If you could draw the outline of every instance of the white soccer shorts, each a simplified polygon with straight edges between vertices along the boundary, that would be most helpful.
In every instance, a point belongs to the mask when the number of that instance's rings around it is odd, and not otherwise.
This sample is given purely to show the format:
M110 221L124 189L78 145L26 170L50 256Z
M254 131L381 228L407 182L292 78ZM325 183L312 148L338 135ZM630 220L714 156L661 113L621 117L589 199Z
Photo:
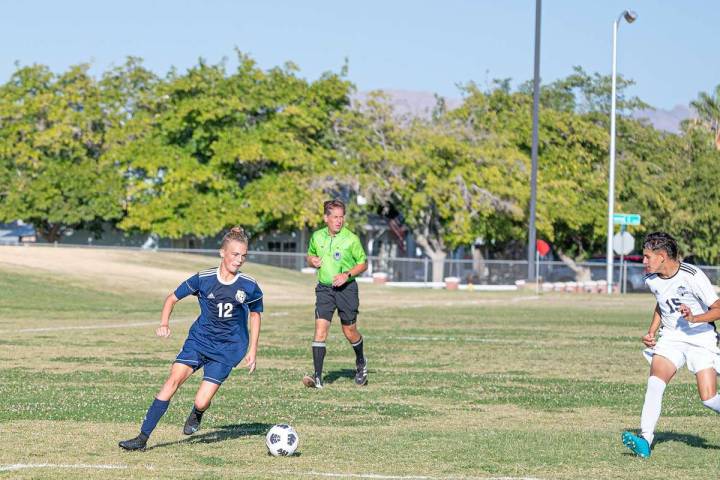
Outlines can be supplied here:
M720 374L720 357L717 346L701 346L695 345L682 341L660 338L654 348L647 348L642 352L648 362L652 362L652 357L656 354L664 357L671 361L678 371L685 363L689 371L694 374L708 368L714 368Z

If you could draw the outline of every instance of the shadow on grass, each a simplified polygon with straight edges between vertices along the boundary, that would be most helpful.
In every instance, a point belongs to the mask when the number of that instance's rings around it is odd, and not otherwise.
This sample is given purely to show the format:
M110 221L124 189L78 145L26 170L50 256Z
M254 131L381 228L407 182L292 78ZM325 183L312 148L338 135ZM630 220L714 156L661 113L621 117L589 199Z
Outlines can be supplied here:
M684 443L692 447L704 449L720 450L720 446L706 443L708 442L702 437L696 435L671 432L657 432L655 437L654 446L663 443L675 441Z
M157 444L146 449L149 450L156 448L171 446L182 444L190 444L201 443L205 444L219 442L247 436L264 436L273 425L272 424L252 422L252 423L225 425L215 428L211 431L204 433L194 435L175 442L168 442Z
M329 384L333 384L337 379L343 378L354 379L356 371L353 369L340 369L342 370L337 370L329 372L324 376L324 383Z

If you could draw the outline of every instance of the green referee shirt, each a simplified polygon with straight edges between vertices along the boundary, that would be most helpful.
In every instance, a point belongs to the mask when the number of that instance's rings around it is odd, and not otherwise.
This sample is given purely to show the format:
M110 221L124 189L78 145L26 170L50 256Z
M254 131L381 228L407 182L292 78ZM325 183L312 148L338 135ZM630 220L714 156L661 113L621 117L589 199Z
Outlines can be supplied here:
M334 236L330 236L329 229L326 227L314 232L309 242L308 255L321 258L322 263L317 272L318 276L318 282L327 285L331 285L335 275L348 271L355 266L366 262L367 257L359 239L353 232L344 227ZM352 277L350 281L355 281Z

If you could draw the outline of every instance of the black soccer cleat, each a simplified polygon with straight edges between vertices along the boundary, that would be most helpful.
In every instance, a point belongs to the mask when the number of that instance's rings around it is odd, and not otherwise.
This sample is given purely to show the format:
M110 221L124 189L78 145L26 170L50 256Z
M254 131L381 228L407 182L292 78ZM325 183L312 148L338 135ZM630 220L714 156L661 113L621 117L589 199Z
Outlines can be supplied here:
M322 381L320 377L321 376L315 376L305 375L302 381L305 386L309 388L322 389L323 387Z
M367 359L363 358L362 362L356 364L355 384L358 386L366 386L368 382L368 376Z
M118 446L125 450L132 451L143 451L146 449L147 441L149 437L141 432L137 437L127 440L119 442Z
M183 430L183 434L187 435L191 435L199 430L200 424L202 419L202 415L204 412L197 411L195 407L193 407L184 425Z

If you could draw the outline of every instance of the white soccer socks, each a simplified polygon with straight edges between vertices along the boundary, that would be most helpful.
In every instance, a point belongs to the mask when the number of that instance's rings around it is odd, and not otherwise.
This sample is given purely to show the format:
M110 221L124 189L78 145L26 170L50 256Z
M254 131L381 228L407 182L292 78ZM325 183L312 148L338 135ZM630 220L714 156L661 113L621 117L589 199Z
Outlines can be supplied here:
M716 394L715 396L710 399L706 400L702 402L704 406L716 412L716 413L720 413L720 394Z
M661 379L655 376L649 376L646 394L641 416L641 434L651 445L654 438L654 431L657 423L660 416L663 396L666 385Z

